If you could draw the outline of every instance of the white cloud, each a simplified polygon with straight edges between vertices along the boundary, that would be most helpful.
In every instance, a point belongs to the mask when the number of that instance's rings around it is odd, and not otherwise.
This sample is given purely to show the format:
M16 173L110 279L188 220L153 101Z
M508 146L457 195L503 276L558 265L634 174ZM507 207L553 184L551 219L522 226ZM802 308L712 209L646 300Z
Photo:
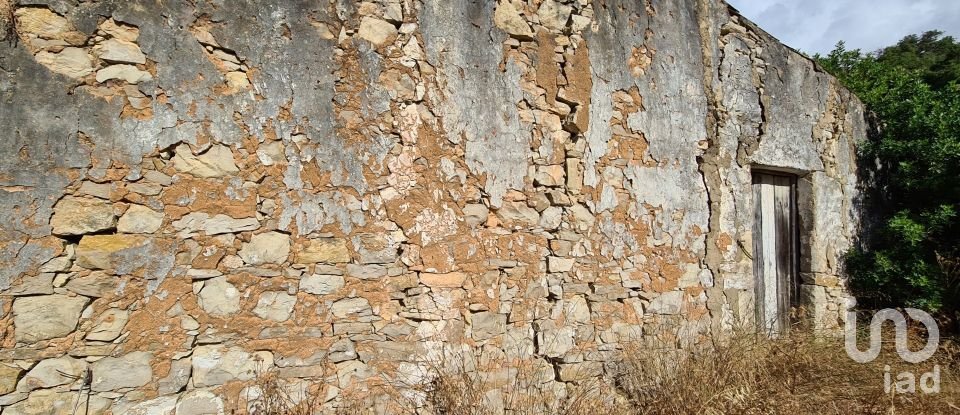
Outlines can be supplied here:
M727 0L745 16L786 44L808 53L825 53L832 50L837 41L844 40L849 49L859 48L869 52L894 44L904 36L935 29L944 31L949 35L960 38L960 1L956 0Z

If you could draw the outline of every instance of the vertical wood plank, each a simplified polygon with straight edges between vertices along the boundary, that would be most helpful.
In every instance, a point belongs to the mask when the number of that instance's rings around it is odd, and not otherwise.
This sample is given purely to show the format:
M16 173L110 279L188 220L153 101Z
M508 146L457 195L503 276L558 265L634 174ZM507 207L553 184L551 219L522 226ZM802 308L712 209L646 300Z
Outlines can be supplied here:
M791 238L791 266L790 268L792 275L790 282L790 307L798 305L800 282L800 223L798 209L798 194L797 189L798 181L797 177L791 177L791 185L790 189L791 203L791 229L792 233Z
M763 261L763 283L764 289L763 308L764 326L770 334L776 334L778 326L778 280L776 247L777 243L776 236L776 206L775 202L776 198L774 178L768 175L763 175L762 180L761 195L762 193L761 208L762 234L764 256Z
M789 308L791 303L790 294L791 289L790 285L794 278L792 268L792 241L793 237L792 222L792 200L790 178L783 176L774 176L774 205L775 249L777 278L776 279L778 297L776 310L778 315L778 324L781 329L789 325Z
M763 307L764 292L763 261L764 256L762 232L762 180L760 175L754 175L752 184L754 212L754 220L752 232L752 238L754 287L754 300L755 320L758 327L765 327Z

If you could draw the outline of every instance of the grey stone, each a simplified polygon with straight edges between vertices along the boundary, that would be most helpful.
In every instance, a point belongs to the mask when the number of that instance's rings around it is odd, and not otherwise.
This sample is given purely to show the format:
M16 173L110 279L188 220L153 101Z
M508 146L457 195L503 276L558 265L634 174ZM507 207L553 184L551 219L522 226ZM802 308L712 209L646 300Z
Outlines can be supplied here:
M330 309L331 313L338 318L344 318L350 315L369 315L372 311L367 299L360 297L354 298L347 298L334 302Z
M560 364L559 379L564 382L572 382L583 381L589 379L596 378L601 375L603 371L603 367L601 362L582 362L576 363Z
M111 308L99 316L94 323L94 326L84 339L91 341L103 341L107 342L115 340L121 333L129 318L129 311L115 308Z
M122 215L117 223L117 231L123 233L154 233L161 227L164 217L163 212L157 212L147 207L140 205L131 205L126 212Z
M87 364L85 361L64 356L56 358L42 360L29 370L20 381L16 389L20 392L29 392L37 389L46 388L73 383L80 379L84 376L87 369Z
M63 272L68 271L72 264L74 258L65 256L61 256L52 259L39 268L40 273L50 273Z
M590 322L591 315L590 314L590 309L585 298L581 296L574 296L564 302L564 312L567 322L586 324Z
M290 237L285 234L277 232L267 232L252 236L250 242L244 244L238 253L245 263L251 265L258 265L270 263L276 264L283 263L289 255L290 249Z
M682 306L684 294L682 291L670 291L662 293L651 301L650 302L646 310L647 312L655 314L679 314L682 309Z
M170 370L167 376L158 381L158 391L161 395L177 393L183 390L187 385L192 372L191 360L188 357L171 361Z
M293 310L297 300L296 296L287 294L286 292L276 291L268 291L261 294L257 304L253 311L254 314L261 318L281 322L286 321Z
M65 393L59 390L51 389L44 389L31 392L27 398L4 408L3 415L36 415L61 414L65 415L75 413L74 409L77 405L77 393ZM80 401L80 405L89 415L99 415L104 414L111 404L111 400L94 394L84 398Z
M368 265L351 264L347 264L346 271L347 276L364 280L377 279L382 278L387 276L387 268L381 265L372 264Z
M221 276L203 282L203 286L198 294L198 302L201 308L210 315L217 317L225 317L240 312L240 293L235 286L227 281L225 277Z
M182 395L177 403L175 410L176 415L225 415L224 402L219 396L207 390L193 390Z
M360 264L390 264L396 261L399 249L399 242L393 234L377 233L363 233L353 237L353 244L359 254Z
M98 392L119 390L140 387L152 381L152 374L151 360L153 356L150 352L133 352L117 357L106 357L95 362L91 366L93 374L91 389Z
M165 277L174 264L174 256L177 245L172 240L132 234L106 234L104 235L84 235L77 247L75 265L89 269L104 270L115 275L124 275L142 272L145 279L154 279Z
M506 315L490 312L478 312L470 315L470 325L472 329L472 338L479 341L486 340L505 333L506 329Z
M14 336L17 341L30 343L43 340L66 336L75 330L81 313L89 300L84 297L73 297L57 294L52 295L28 297L20 297L14 300L13 306Z
M221 385L227 382L250 380L256 377L259 372L268 370L273 367L273 353L263 351L251 353L235 347L227 348L221 345L204 345L195 348L191 360L193 385L198 388Z
M562 222L563 209L559 207L550 207L541 212L541 218L540 216L539 226L547 230L555 230L559 228Z
M335 363L356 359L358 356L356 352L354 343L348 339L341 339L332 344L329 349L329 359Z
M94 271L85 276L71 278L66 284L65 288L70 291L84 296L96 298L102 297L108 295L116 290L119 286L119 282L118 278L101 271Z
M575 263L575 258L566 258L551 256L547 258L547 267L550 272L567 272L571 271Z
M298 290L317 295L325 295L334 293L344 286L344 277L337 275L327 275L315 274L300 278L299 289Z
M570 326L565 326L557 329L550 329L538 332L538 352L543 355L550 357L561 357L573 348L575 344L574 338L575 334L574 328Z
M159 397L137 403L127 409L123 414L128 415L174 415L179 396L159 396Z
M35 276L25 275L12 289L7 292L7 294L14 296L40 295L45 294L53 294L53 286L54 274L50 273L43 273Z
M157 184L161 186L169 186L172 182L172 178L164 173L154 170L148 170L143 173L144 180Z
M565 28L571 14L572 8L555 0L545 0L540 6L537 13L541 24L549 29L556 31L561 31Z
M484 204L468 204L463 209L464 221L468 226L473 227L478 226L486 222L489 210Z
M232 233L255 230L259 228L259 221L255 218L246 218L238 219L222 214L218 214L211 216L209 214L200 212L192 212L173 222L174 228L187 233L202 231L207 235L214 235Z

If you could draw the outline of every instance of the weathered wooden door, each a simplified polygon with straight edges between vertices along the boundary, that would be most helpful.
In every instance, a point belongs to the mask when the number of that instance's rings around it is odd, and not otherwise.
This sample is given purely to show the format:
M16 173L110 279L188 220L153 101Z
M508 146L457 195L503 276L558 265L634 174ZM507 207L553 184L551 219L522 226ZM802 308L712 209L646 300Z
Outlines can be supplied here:
M798 269L798 253L796 201L796 178L792 176L756 172L753 176L753 189L755 216L753 231L754 271L755 278L757 315L759 326L773 336L782 332L789 326L790 316L790 309L796 296Z

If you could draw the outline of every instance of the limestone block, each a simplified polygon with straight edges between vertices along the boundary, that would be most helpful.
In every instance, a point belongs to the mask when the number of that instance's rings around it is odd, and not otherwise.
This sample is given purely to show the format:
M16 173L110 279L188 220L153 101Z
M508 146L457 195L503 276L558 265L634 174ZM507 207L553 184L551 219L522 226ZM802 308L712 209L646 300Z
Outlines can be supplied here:
M657 297L652 300L648 306L646 311L655 314L679 314L682 308L684 293L681 291L671 291L662 293Z
M268 232L255 235L251 238L250 242L244 244L238 253L247 265L276 264L284 263L289 255L290 251L290 239L289 235L277 232Z
M369 16L365 16L361 20L357 35L361 38L368 41L377 46L385 45L397 35L397 29L393 24L377 18Z
M65 34L73 29L72 25L63 17L44 7L20 7L14 12L17 24L17 30L23 33L32 34L45 39L62 39Z
M261 318L281 322L286 321L293 310L297 300L296 296L290 295L285 292L277 291L268 291L261 294L257 304L253 311L254 314Z
M223 400L217 395L207 390L193 390L182 395L176 406L175 411L176 415L222 415L225 413Z
M220 385L232 381L241 381L255 378L259 370L267 370L273 367L273 357L272 353L264 351L250 353L242 349L235 347L228 348L222 345L202 345L194 349L192 360L193 386L199 388Z
M118 275L128 274L142 268L153 270L161 268L158 259L162 258L164 251L151 237L129 234L111 234L109 235L86 235L81 239L76 251L76 265L88 269L103 270Z
M95 271L85 276L72 278L67 283L65 288L70 291L87 297L98 298L108 295L116 290L119 286L119 282L118 278L101 271Z
M314 274L301 278L299 285L299 290L312 294L319 295L325 295L334 293L344 286L345 282L343 276L337 275L332 275Z
M0 364L0 395L5 395L13 392L16 388L18 380L23 370L18 367L13 366L9 366L6 364Z
M547 258L547 267L549 272L567 272L571 271L575 263L575 258L566 258L551 256Z
M31 392L27 399L13 404L4 408L3 415L44 415L48 414L65 415L73 414L76 406L76 394L52 389L44 389ZM89 397L89 404L85 398L82 404L86 414L93 415L100 415L105 413L112 401L95 394Z
M148 72L140 70L135 65L121 64L111 65L97 71L96 76L97 83L102 83L113 79L122 80L130 84L135 84L152 80L152 75Z
M203 287L198 294L198 302L201 308L210 315L217 317L225 317L240 312L240 293L234 285L228 282L224 276L219 276L203 282Z
M350 253L347 246L347 241L342 238L324 238L309 240L305 246L297 253L297 262L305 264L318 263L345 263L350 262Z
M55 207L50 223L53 229L53 233L59 235L80 235L109 229L116 226L117 220L110 202L98 199L67 196L60 200Z
M202 231L207 235L215 235L255 230L259 228L259 221L255 218L244 218L238 219L222 214L216 214L212 216L206 213L200 212L192 212L180 218L179 220L172 222L174 228L186 233L190 233L198 231Z
M532 38L533 33L526 21L520 13L517 6L511 0L506 0L498 3L494 13L494 21L495 25L512 36L525 39Z
M43 340L66 336L75 330L81 313L89 300L84 297L73 297L57 294L52 295L24 297L19 297L14 300L13 309L15 333L14 337L17 341L30 343Z
M112 37L123 41L134 42L139 38L139 30L137 27L121 23L116 22L113 18L109 18L99 26L99 30Z
M463 209L464 220L467 225L471 227L475 227L485 223L488 217L489 210L484 204L468 204Z
M88 365L84 360L64 356L60 357L42 360L29 370L20 381L16 388L18 392L29 392L38 389L45 388L49 388L60 385L71 384L84 376Z
M534 209L529 207L523 202L504 202L502 207L497 212L501 219L505 221L524 225L533 226L537 225L540 219L539 213Z
M98 392L109 391L140 387L152 381L153 375L151 364L152 353L139 351L130 353L117 357L106 357L95 362L91 366L93 376L91 389Z
M474 340L486 340L505 333L506 329L506 315L490 312L478 312L470 315L470 325L472 329L472 336Z
M240 172L234 161L233 154L229 147L221 145L214 145L204 153L198 156L194 155L188 144L181 144L175 148L175 155L172 160L174 167L179 171L190 174L197 177L204 178L220 177L234 174Z
M94 322L94 326L85 338L90 341L103 341L107 342L115 340L121 333L126 324L129 319L129 311L115 308L111 308L99 316Z
M82 78L92 73L94 69L93 60L89 54L82 48L67 47L58 53L53 53L46 51L41 51L35 56L37 61L52 71L76 79Z
M141 205L131 205L117 223L117 231L123 233L155 233L161 226L165 215L162 213Z
M457 288L462 287L467 278L466 274L460 272L442 273L429 273L423 272L419 274L419 279L422 284L435 288Z
M182 358L171 362L170 370L167 376L158 381L158 392L161 394L167 394L180 392L187 386L192 370L191 359L187 358Z
M129 415L174 415L176 406L178 400L178 396L161 396L156 398L140 402L126 409L124 414Z
M572 9L573 8L554 0L547 0L540 4L537 14L541 24L549 29L557 31L561 31L566 28L566 24L569 19Z
M99 55L99 58L106 61L115 62L137 64L146 64L146 57L137 44L119 39L107 39L95 48Z
M351 315L368 315L372 313L371 308L367 299L360 297L348 298L334 302L330 310L333 315L339 318L344 318Z

